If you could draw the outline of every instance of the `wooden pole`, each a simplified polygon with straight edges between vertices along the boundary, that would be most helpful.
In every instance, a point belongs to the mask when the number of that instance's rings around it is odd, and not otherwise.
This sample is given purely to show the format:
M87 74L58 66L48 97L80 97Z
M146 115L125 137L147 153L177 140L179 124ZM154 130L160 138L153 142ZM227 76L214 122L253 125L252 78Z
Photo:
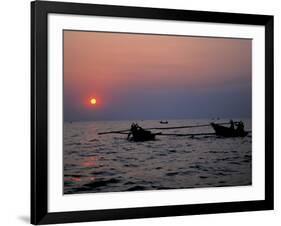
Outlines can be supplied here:
M191 136L189 137L196 136L202 136L207 135L205 136L210 135L216 135L216 133L194 133L184 134L168 133L164 133L158 132L160 133L155 133L155 135L160 136ZM118 134L127 135L130 133L126 132L113 131L109 132L106 133L113 133ZM250 133L253 131L247 131L246 132Z
M161 133L156 135L165 136L192 136L190 137L194 136L209 135L216 135L216 133L200 133L186 134L163 134Z
M103 132L99 132L98 135L101 135L114 133L118 133L122 134L123 133L131 131L129 130L131 129L126 129L126 130L112 131Z
M177 129L190 128L205 127L211 126L210 123L209 124L193 125L182 126L170 127L159 127L147 128L145 129L150 130L154 129L157 130L161 130L165 129L163 130L173 129ZM229 124L229 122L224 122L226 123L217 123L215 124L222 125ZM236 123L235 121L234 123Z
M162 130L177 129L192 128L203 127L207 127L211 125L209 124L202 124L200 125L188 125L184 126L168 127L159 127L143 128L146 130L154 130L152 129L158 130ZM98 135L102 135L106 134L117 133L128 132L131 130L129 129L123 129L125 130L120 130L112 131L102 132L98 133ZM229 124L229 122L225 122L223 123L215 123L219 125L224 125ZM238 122L233 122L236 123Z

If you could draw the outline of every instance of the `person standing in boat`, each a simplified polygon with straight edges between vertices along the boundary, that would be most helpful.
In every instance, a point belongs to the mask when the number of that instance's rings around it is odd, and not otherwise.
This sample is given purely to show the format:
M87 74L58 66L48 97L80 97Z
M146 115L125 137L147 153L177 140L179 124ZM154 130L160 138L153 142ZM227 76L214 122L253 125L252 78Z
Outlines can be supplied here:
M129 140L131 135L133 135L133 133L137 131L137 129L138 125L134 123L131 124L130 132L128 133L127 140Z
M230 120L230 129L235 130L234 123L234 121L232 120Z
M244 124L241 120L239 123L238 121L237 129L236 129L238 133L244 133Z

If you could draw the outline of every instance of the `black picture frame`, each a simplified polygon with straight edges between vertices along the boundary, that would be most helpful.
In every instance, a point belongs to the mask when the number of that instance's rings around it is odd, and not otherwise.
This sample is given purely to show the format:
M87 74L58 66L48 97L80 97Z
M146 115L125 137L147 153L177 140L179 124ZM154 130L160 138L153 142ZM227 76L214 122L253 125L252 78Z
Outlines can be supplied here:
M273 78L273 16L230 13L198 11L166 9L118 6L72 3L35 1L31 3L31 224L44 224L78 222L123 219L158 217L203 214L265 210L272 210L274 206L273 139L273 106L273 89L274 85ZM50 13L82 15L109 16L117 17L159 19L164 20L192 21L235 24L261 25L265 26L265 124L265 200L217 203L195 204L134 208L113 209L84 211L58 212L52 213L48 212L48 159L48 81L47 73L48 67L47 49L48 47L48 38L47 34L48 20L47 18Z

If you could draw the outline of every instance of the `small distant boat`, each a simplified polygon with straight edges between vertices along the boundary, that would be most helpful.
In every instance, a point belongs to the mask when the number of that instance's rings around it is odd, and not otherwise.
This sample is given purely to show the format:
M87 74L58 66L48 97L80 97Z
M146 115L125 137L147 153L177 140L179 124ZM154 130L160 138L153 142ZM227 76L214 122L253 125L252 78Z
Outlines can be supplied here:
M166 121L162 121L162 120L158 123L163 124L168 124L168 123L167 119Z
M248 132L243 130L245 129L240 127L239 127L235 129L233 128L226 127L215 123L211 123L211 125L215 131L216 135L226 137L244 137L248 135Z
M127 138L130 141L141 142L146 141L155 140L155 136L158 134L152 133L149 131L144 129L137 124L132 123L131 128Z

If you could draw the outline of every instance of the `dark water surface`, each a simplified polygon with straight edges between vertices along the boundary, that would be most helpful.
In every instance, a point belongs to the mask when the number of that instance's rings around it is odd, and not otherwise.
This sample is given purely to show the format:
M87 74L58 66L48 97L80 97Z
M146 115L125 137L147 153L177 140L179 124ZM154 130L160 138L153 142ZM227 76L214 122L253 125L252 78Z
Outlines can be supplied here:
M126 140L126 135L112 134L98 136L97 132L128 129L133 121L114 121L92 122L82 122L64 123L64 194L100 192L132 191L139 190L173 189L224 186L235 186L250 185L252 180L252 140L251 136L243 138L221 138L214 136L204 136L192 138L169 136L158 136L155 141L139 142L130 142ZM156 121L138 121L139 125L145 128L205 124L211 120L193 120L169 120L169 124L163 125ZM167 133L203 133L214 132L210 126L199 128L180 129L161 131ZM251 120L244 120L246 130L251 130Z

